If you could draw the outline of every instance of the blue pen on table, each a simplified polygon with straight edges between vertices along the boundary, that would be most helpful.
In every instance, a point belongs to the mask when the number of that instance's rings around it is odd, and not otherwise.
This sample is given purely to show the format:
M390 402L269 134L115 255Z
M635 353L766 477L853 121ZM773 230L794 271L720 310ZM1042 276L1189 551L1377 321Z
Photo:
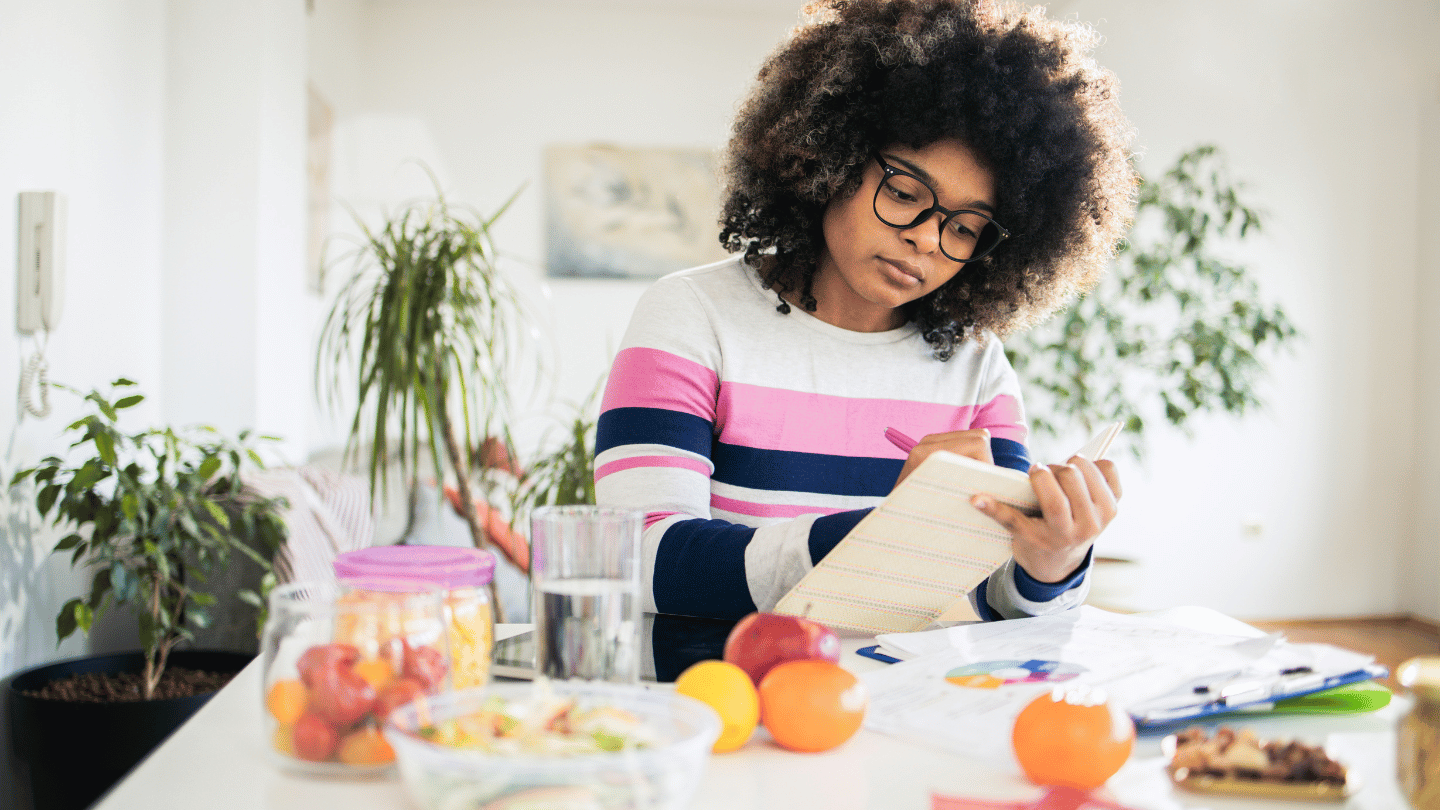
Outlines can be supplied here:
M884 434L887 439L899 449L908 454L913 448L918 443L893 427L887 427Z

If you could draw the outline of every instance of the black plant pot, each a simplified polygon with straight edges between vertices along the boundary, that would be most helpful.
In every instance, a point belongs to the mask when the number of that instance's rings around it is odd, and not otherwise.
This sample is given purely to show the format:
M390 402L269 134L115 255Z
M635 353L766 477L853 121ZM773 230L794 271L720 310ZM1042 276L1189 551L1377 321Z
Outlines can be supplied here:
M214 694L139 702L83 703L34 698L23 694L73 674L141 672L145 663L140 651L75 659L38 667L13 675L6 690L18 807L22 810L85 810L196 711ZM172 651L167 665L216 672L239 672L254 656L249 653L196 650Z

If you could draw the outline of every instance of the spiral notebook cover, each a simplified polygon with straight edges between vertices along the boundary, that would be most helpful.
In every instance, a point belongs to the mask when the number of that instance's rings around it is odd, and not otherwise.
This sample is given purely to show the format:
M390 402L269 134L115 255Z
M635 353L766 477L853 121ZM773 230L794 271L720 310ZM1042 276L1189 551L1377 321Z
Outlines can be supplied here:
M981 492L1028 513L1038 513L1038 505L1027 475L939 450L932 454L877 507L869 513L837 546L778 603L775 612L804 616L832 627L873 633L906 632L923 629L992 573L1010 557L1010 537L1005 528L970 505L969 497Z
M803 616L835 628L874 634L919 631L952 610L965 596L1011 556L1010 535L1005 528L970 505L971 496L982 493L1030 514L1039 514L1039 507L1027 474L938 450L926 458L880 505L863 518L841 542L776 605L775 612ZM1119 422L1108 425L1077 453L1091 459L1101 458L1122 426Z

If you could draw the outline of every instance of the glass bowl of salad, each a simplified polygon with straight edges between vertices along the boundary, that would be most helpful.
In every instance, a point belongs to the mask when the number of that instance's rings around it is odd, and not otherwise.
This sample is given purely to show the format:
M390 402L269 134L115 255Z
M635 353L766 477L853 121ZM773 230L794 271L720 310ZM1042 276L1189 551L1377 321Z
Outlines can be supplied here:
M689 805L721 725L707 704L663 688L579 681L543 681L497 683L421 699L392 711L383 730L396 754L401 777L418 806L426 810L498 810L540 806L584 810L678 810Z

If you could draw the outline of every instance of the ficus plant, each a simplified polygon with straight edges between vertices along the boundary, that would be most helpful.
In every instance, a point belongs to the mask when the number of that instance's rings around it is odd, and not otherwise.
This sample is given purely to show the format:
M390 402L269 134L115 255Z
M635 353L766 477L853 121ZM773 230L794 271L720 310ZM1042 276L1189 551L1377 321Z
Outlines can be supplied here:
M88 632L96 619L114 605L129 604L138 616L140 642L144 652L144 697L150 699L164 672L170 652L180 643L194 640L194 631L209 626L217 596L205 587L211 575L228 567L237 556L248 560L269 574L272 556L283 540L282 500L264 498L244 488L240 474L246 466L263 467L254 441L271 439L242 432L232 440L207 425L180 430L166 427L126 433L117 426L122 412L144 401L131 380L117 379L107 394L95 389L86 393L61 385L54 386L83 397L91 412L69 425L64 433L73 438L69 460L54 455L12 477L12 488L31 481L37 510L56 527L72 529L56 545L54 553L69 553L72 566L95 571L88 594L68 601L57 615L57 635L61 641L78 630ZM246 592L240 598L259 607L259 593Z
M1102 283L1053 319L1010 340L1006 351L1028 397L1039 401L1029 409L1034 432L1057 436L1079 427L1091 434L1100 424L1122 421L1134 455L1143 456L1142 434L1153 421L1162 420L1188 433L1190 419L1199 413L1219 412L1242 415L1263 404L1258 389L1267 371L1261 355L1290 344L1300 336L1281 306L1262 299L1254 270L1227 257L1236 245L1260 232L1264 215L1242 199L1243 185L1231 178L1224 156L1215 145L1203 145L1186 152L1158 178L1142 180L1134 228Z

